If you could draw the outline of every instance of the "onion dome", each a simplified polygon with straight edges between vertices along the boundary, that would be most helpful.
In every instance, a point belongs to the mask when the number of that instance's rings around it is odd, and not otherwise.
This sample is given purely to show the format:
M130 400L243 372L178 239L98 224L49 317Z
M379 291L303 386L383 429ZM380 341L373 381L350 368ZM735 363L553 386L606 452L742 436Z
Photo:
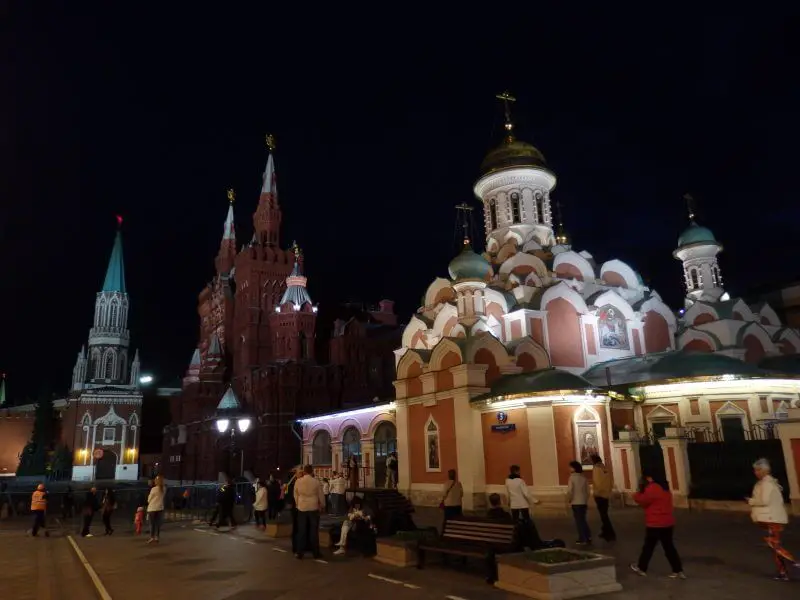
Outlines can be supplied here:
M698 244L716 244L718 243L710 229L699 225L696 222L692 221L687 229L683 231L678 240L678 247L683 247Z
M448 270L450 275L453 280L468 280L470 279L484 281L492 278L493 272L491 265L486 259L474 252L468 240L465 240L462 252L449 263Z
M550 172L543 155L536 147L528 143L515 139L509 135L502 144L489 152L484 159L480 167L481 175L485 175L504 170L516 168L534 168Z

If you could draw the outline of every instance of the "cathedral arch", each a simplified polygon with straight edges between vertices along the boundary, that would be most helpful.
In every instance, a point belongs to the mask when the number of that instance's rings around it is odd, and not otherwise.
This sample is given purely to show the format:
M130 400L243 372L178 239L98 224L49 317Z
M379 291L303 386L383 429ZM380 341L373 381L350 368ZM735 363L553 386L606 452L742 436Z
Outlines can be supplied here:
M607 305L611 305L621 312L625 319L632 320L636 318L635 312L627 301L626 301L616 292L612 290L609 290L596 297L592 303L598 308L598 309Z
M547 268L540 258L524 252L519 252L501 264L499 271L501 276L506 277L512 273L523 278L531 273L533 273L541 278L547 276Z
M708 322L712 322L718 320L719 316L713 307L703 302L694 302L691 307L687 309L683 316L683 322L688 325L701 325Z
M451 330L454 324L453 320L454 318L456 323L458 319L458 310L454 305L446 304L441 309L434 320L433 326L432 328L436 334L444 336L449 335L444 329L449 329Z
M332 454L331 435L327 429L322 428L316 431L312 439L312 465L328 465L332 464Z
M102 378L107 379L114 379L116 368L116 354L114 350L109 348L105 352L103 357L102 374Z
M753 312L758 313L759 321L762 325L776 327L781 327L781 321L774 309L768 303L764 303L757 307L753 307Z
M422 373L425 362L421 356L412 349L405 353L398 363L397 368L397 379L406 379L410 377L417 377Z
M701 352L713 352L721 348L721 344L718 338L709 332L692 328L688 328L678 337L678 345L680 349L688 351Z
M484 293L486 304L486 310L487 314L494 313L489 310L489 305L494 304L498 306L500 310L499 318L502 318L502 315L506 314L510 309L507 296L503 293L491 288L485 288Z
M782 354L793 354L800 353L800 336L793 330L789 328L782 328L773 338L776 348L778 348Z
M498 367L506 365L511 362L506 347L496 338L492 335L482 334L471 339L466 350L466 363L481 363L476 358L477 354L483 350L492 355L494 362Z
M531 253L542 250L541 244L535 239L528 239L523 246L522 251L526 253Z
M424 347L424 344L418 342L420 339L424 339L424 333L428 329L428 325L421 319L415 315L413 315L404 330L401 343L403 347L413 348L414 347ZM417 336L418 333L423 334L422 336Z
M514 231L509 231L506 235L503 245L499 250L496 257L496 263L501 264L517 253L517 247L521 242L520 238Z
M588 261L577 253L573 251L567 251L556 255L553 262L553 271L560 277L566 279L575 279L587 282L593 282L595 278L594 269Z
M739 330L737 337L737 345L745 348L745 362L756 364L762 360L768 354L776 354L775 346L770 337L763 327L757 323L752 322Z
M625 263L617 259L612 259L604 263L600 269L600 279L607 285L634 289L639 288L642 284L642 280L638 273Z
M540 304L544 310L548 310L548 305L553 301L560 298L570 303L578 314L585 314L589 312L584 300L581 295L564 282L559 283L550 287L543 293Z
M749 306L741 299L738 299L734 301L732 308L732 314L734 320L751 321L755 322L756 318Z
M424 297L425 309L430 309L443 302L452 302L455 298L455 293L451 286L451 282L447 279L441 278L436 278L428 287Z
M516 347L514 352L517 366L521 367L524 372L528 372L548 368L551 366L549 357L546 350L539 344L535 342L532 338L528 337L523 339Z
M580 315L574 299L570 300L568 294L557 295L547 300L546 305L547 338L552 364L557 367L584 367L585 363ZM576 296L578 295L563 283L551 289L563 287L567 289ZM545 296L551 291L545 292Z
M434 348L430 357L429 366L432 371L437 371L454 366L463 362L463 357L460 346L448 338L443 338ZM449 355L455 355L456 364L449 364L455 359Z

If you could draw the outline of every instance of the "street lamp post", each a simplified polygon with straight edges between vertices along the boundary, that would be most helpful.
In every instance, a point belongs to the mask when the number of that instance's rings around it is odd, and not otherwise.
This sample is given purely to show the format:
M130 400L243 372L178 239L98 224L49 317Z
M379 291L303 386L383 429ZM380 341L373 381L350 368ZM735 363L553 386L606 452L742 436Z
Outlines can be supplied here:
M243 434L249 429L252 422L251 418L242 410L241 404L233 391L230 387L218 405L215 418L215 422L218 432L223 435L230 430L230 446L231 460L234 456L236 447L236 432ZM242 450L241 455L241 465L240 476L243 476L244 468L244 457Z

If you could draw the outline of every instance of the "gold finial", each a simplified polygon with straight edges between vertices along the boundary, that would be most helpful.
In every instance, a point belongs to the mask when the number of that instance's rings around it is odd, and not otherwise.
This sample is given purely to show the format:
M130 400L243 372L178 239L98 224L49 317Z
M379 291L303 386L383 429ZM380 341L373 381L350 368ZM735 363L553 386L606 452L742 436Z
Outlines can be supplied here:
M496 98L503 101L504 105L505 122L504 126L507 132L507 141L509 142L513 141L513 130L514 126L511 117L510 103L516 102L516 98L511 95L507 90L502 93L496 95Z
M276 146L275 137L271 134L267 134L266 137L266 144L267 146L270 151L274 151Z
M230 203L233 203L235 200L235 192L233 188L227 190L227 198Z
M300 260L302 256L302 251L296 241L293 241L292 248L293 253L296 261Z
M689 219L690 221L694 221L695 215L695 203L694 199L691 195L687 193L688 194L684 194L683 199L685 200Z

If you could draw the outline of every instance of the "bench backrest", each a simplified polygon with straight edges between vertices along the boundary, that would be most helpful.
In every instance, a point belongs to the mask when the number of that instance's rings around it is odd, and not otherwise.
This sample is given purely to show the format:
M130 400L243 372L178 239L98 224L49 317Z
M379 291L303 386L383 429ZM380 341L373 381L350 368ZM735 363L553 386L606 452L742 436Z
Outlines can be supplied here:
M443 538L454 541L462 541L466 543L480 543L498 546L510 546L517 545L517 523L492 520L474 519L450 519L445 522L442 534Z

